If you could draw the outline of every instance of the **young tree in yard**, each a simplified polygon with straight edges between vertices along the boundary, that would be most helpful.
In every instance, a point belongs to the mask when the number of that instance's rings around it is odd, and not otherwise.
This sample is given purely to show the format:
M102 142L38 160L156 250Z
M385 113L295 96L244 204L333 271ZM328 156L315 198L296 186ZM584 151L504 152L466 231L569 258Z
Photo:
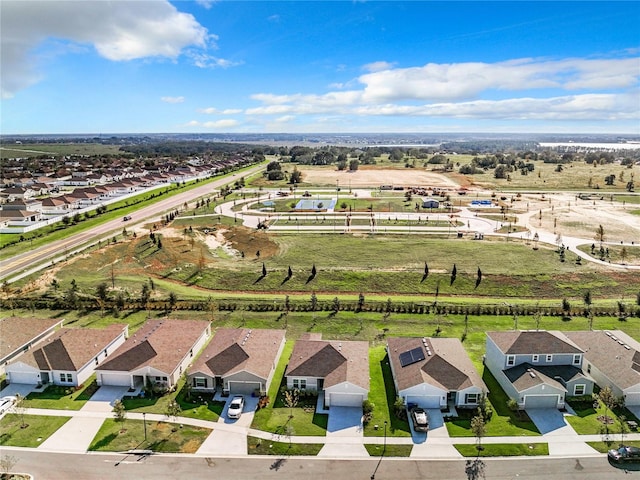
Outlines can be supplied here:
M311 306L312 311L316 311L318 304L317 297L315 293L316 292L312 292L310 300Z
M628 252L625 246L623 246L620 252L620 262L624 265L628 256Z
M481 444L482 438L486 432L486 426L485 421L482 415L478 414L472 418L471 423L471 429L473 433L476 438L476 447L478 450L482 450L482 446Z
M624 415L620 415L618 418L618 423L621 437L620 444L623 445L624 443L624 438L625 434L629 433L629 427L627 423L627 419Z
M298 389L294 389L290 390L285 390L283 396L283 402L286 407L290 408L290 414L289 419L293 418L293 409L298 405L299 399L299 393Z
M609 433L608 426L611 419L608 415L609 411L614 409L618 404L618 400L615 396L610 386L605 386L596 394L594 394L594 397L597 402L605 407L604 423L605 429L605 433L608 434Z
M451 286L454 282L456 280L457 274L457 269L456 264L454 264L451 272L450 285Z
M20 427L25 429L28 425L25 422L24 417L26 413L27 408L26 401L26 397L16 393L16 400L13 406L13 411L19 416L20 420Z
M125 422L127 414L125 407L123 403L120 399L114 400L114 405L112 411L116 422L123 423Z
M360 312L363 310L365 302L365 297L363 293L361 291L358 298L357 311Z
M179 416L182 411L180 404L175 400L171 400L167 405L166 411L165 412L165 416L170 420L175 420L176 417Z
M106 283L100 283L96 288L96 293L97 301L98 303L102 313L104 314L104 307L106 302L108 298L108 287Z

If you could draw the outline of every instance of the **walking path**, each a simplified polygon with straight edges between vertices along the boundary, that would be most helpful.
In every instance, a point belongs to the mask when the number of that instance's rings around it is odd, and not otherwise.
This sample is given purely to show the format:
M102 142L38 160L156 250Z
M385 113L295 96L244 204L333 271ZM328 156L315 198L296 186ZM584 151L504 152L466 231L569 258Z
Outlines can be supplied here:
M318 457L341 458L370 458L364 444L391 445L413 445L411 458L432 459L463 458L452 445L457 444L476 444L476 437L450 437L440 411L430 409L431 430L426 434L412 431L412 437L377 436L373 437L364 436L360 420L353 424L354 413L362 414L360 408L330 411L327 436L285 436L250 428L256 405L252 398L239 420L228 420L224 411L217 422L177 416L174 423L213 429L211 433L195 454L208 457L221 456L247 456L247 437L252 436L268 441L281 441L302 444L324 444ZM76 411L41 409L27 409L25 414L72 417L68 422L38 447L42 451L85 453L106 418L114 418L109 404L89 400L82 409ZM603 455L586 444L603 440L602 435L579 435L563 420L553 429L545 430L550 423L548 419L560 413L551 409L547 411L532 412L533 421L545 423L538 428L545 433L539 436L499 437L483 437L481 442L485 445L511 443L524 444L547 443L551 457L597 456ZM126 418L151 422L168 421L165 415L128 412ZM640 441L640 433L630 433L625 435L626 440ZM613 435L611 439L615 441L619 435ZM551 423L558 422L555 417Z

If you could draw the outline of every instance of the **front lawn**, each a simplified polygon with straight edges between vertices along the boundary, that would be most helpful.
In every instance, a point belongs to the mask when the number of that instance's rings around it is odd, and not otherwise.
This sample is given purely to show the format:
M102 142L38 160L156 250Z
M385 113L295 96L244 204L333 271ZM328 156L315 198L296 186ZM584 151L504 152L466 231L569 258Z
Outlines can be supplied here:
M0 445L36 448L40 445L72 417L31 415L22 415L8 413L0 421ZM27 425L25 428L21 428L22 424Z
M368 398L375 405L372 418L364 427L364 436L385 436L384 425L387 421L387 428L386 435L393 437L406 437L411 435L408 421L397 418L394 412L394 403L396 399L396 394L392 375L388 357L384 345L370 348L369 355L370 381L370 390ZM378 428L374 428L377 424Z
M276 408L266 407L255 412L252 428L277 434L284 435L289 425L292 429L292 435L307 436L326 436L328 418L328 414L318 414L311 410L298 407L292 409L284 407ZM293 411L293 417L290 419L291 411Z
M249 436L247 439L248 447L248 453L251 455L267 455L290 456L300 455L311 456L316 456L325 444L303 444L271 441Z
M608 442L587 442L587 444L596 450L601 453L607 453L611 449L617 448L620 444L620 436L616 434L616 441ZM623 445L630 446L640 447L640 441L629 441L625 440Z
M481 450L478 450L475 444L454 444L454 446L459 453L465 457L477 457L520 456L543 456L549 454L548 443L515 444L508 444L490 444L482 445Z
M534 423L523 413L512 412L507 406L508 397L504 392L489 370L485 368L483 374L483 379L489 390L488 399L493 408L493 414L490 420L486 424L486 431L485 436L521 436L540 435ZM455 437L470 437L474 436L470 426L472 417L475 416L475 411L458 410L459 417L445 422L450 436Z
M187 453L195 453L211 432L211 429L193 426L150 421L146 421L147 441L145 441L144 422L139 420L127 420L123 422L117 422L113 419L106 419L90 445L89 450L94 451L126 451L132 449L139 449L152 450L156 452Z
M364 444L365 447L370 456L378 457L382 455L386 457L409 457L412 451L413 445L397 445L395 444L387 445L385 449L384 445L374 444Z
M613 434L618 434L621 428L619 415L625 415L625 419L632 419L633 415L629 412L625 410L615 409L612 411L599 404L598 408L594 408L594 403L590 401L588 402L576 402L569 400L568 402L577 415L569 415L565 416L566 420L577 433L583 435L589 435L606 433ZM608 424L603 423L606 416Z
M54 409L65 410L78 410L82 408L86 402L99 388L97 384L94 375L85 384L78 387L51 385L41 392L32 392L26 397L25 406L29 408Z

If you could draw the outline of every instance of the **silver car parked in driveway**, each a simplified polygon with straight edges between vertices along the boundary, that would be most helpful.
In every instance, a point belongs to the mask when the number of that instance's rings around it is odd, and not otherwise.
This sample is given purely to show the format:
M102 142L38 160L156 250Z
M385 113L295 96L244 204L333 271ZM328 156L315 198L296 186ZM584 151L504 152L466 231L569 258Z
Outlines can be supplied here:
M17 399L17 397L13 396L6 396L1 398L0 399L0 414L1 414L8 410L16 403Z

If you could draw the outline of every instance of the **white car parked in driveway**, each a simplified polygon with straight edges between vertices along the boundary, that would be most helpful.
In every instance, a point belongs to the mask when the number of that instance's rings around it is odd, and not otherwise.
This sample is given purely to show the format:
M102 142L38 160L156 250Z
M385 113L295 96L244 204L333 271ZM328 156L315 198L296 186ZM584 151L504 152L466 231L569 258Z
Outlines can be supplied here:
M227 411L227 417L232 419L236 419L240 417L242 413L244 406L245 401L243 395L237 395L232 398Z
M17 399L15 396L7 396L0 398L0 414L1 414L8 410L16 403Z

